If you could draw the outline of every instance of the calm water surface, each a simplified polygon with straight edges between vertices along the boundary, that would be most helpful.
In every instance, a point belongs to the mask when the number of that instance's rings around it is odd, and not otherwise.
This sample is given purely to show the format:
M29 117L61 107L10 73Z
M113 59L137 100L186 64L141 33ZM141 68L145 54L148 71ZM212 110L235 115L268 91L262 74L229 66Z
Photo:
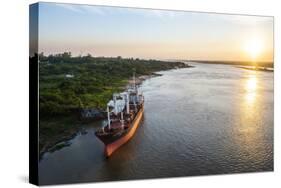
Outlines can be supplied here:
M227 65L212 65L191 63L197 67L160 72L164 76L147 79L141 87L145 97L145 111L143 120L134 137L107 160L103 155L103 144L94 136L94 131L105 122L97 122L83 127L84 131L68 142L70 145L54 152L45 154L39 164L39 180L41 184L68 183L111 180L118 180L152 178L156 178L172 176L185 176L244 172L267 171L273 170L273 73L246 70Z

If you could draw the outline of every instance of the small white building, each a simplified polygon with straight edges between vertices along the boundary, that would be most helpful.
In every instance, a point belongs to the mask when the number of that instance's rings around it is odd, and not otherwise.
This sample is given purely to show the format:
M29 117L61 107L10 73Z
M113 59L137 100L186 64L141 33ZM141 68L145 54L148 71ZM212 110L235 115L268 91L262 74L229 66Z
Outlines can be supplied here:
M72 74L67 74L66 73L65 78L73 78L75 76Z

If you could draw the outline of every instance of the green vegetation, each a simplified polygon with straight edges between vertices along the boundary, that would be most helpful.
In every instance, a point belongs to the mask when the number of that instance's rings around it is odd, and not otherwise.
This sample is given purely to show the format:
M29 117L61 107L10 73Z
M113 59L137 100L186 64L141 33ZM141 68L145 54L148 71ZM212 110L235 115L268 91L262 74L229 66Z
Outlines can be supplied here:
M39 144L40 154L41 156L44 152L48 151L52 152L54 149L53 145L54 146L59 143L70 139L74 137L79 130L80 128L79 123L76 117L68 116L62 117L64 116L58 116L53 118L49 117L48 119L40 119L39 128Z
M51 55L47 57L42 54L39 56L40 62L39 66L40 84L40 114L43 118L56 115L63 115L75 112L81 108L93 108L104 109L108 101L112 96L113 93L122 91L132 76L133 69L136 70L136 76L145 75L149 75L156 71L171 69L177 67L184 67L185 64L178 62L169 62L152 60L128 59L124 59L120 57L115 58L91 57L90 55L81 57L71 57L71 53L62 53L64 54Z

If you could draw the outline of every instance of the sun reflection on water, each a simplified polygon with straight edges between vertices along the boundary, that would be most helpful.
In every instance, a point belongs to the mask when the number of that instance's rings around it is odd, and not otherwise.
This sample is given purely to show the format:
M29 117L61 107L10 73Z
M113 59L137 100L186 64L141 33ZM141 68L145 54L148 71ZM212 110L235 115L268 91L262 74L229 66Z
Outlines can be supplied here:
M246 92L245 99L247 104L250 105L254 104L256 100L257 86L257 78L255 74L251 74L253 75L250 75L248 79L246 81L245 88Z
M259 76L256 72L250 72L246 72L246 79L241 80L241 89L243 89L242 96L242 100L240 101L239 110L240 118L236 119L237 125L235 132L235 137L236 145L238 149L239 157L240 161L242 161L247 164L254 164L255 161L259 161L261 157L259 153L261 145L257 145L262 138L261 125L259 122L260 117L259 114L261 113L259 91L260 93L259 86L260 81Z

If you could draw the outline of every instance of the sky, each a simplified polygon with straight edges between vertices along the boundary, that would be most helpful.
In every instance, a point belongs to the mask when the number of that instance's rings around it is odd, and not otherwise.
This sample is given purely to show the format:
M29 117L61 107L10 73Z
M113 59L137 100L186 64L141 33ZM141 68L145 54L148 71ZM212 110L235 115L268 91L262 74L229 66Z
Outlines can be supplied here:
M236 15L180 11L158 10L147 9L81 5L52 3L39 3L39 52L43 52L45 55L65 52L70 51L74 56L91 54L93 56L106 56L113 57L117 56L150 59L174 59L197 60L252 61L273 61L273 17Z

